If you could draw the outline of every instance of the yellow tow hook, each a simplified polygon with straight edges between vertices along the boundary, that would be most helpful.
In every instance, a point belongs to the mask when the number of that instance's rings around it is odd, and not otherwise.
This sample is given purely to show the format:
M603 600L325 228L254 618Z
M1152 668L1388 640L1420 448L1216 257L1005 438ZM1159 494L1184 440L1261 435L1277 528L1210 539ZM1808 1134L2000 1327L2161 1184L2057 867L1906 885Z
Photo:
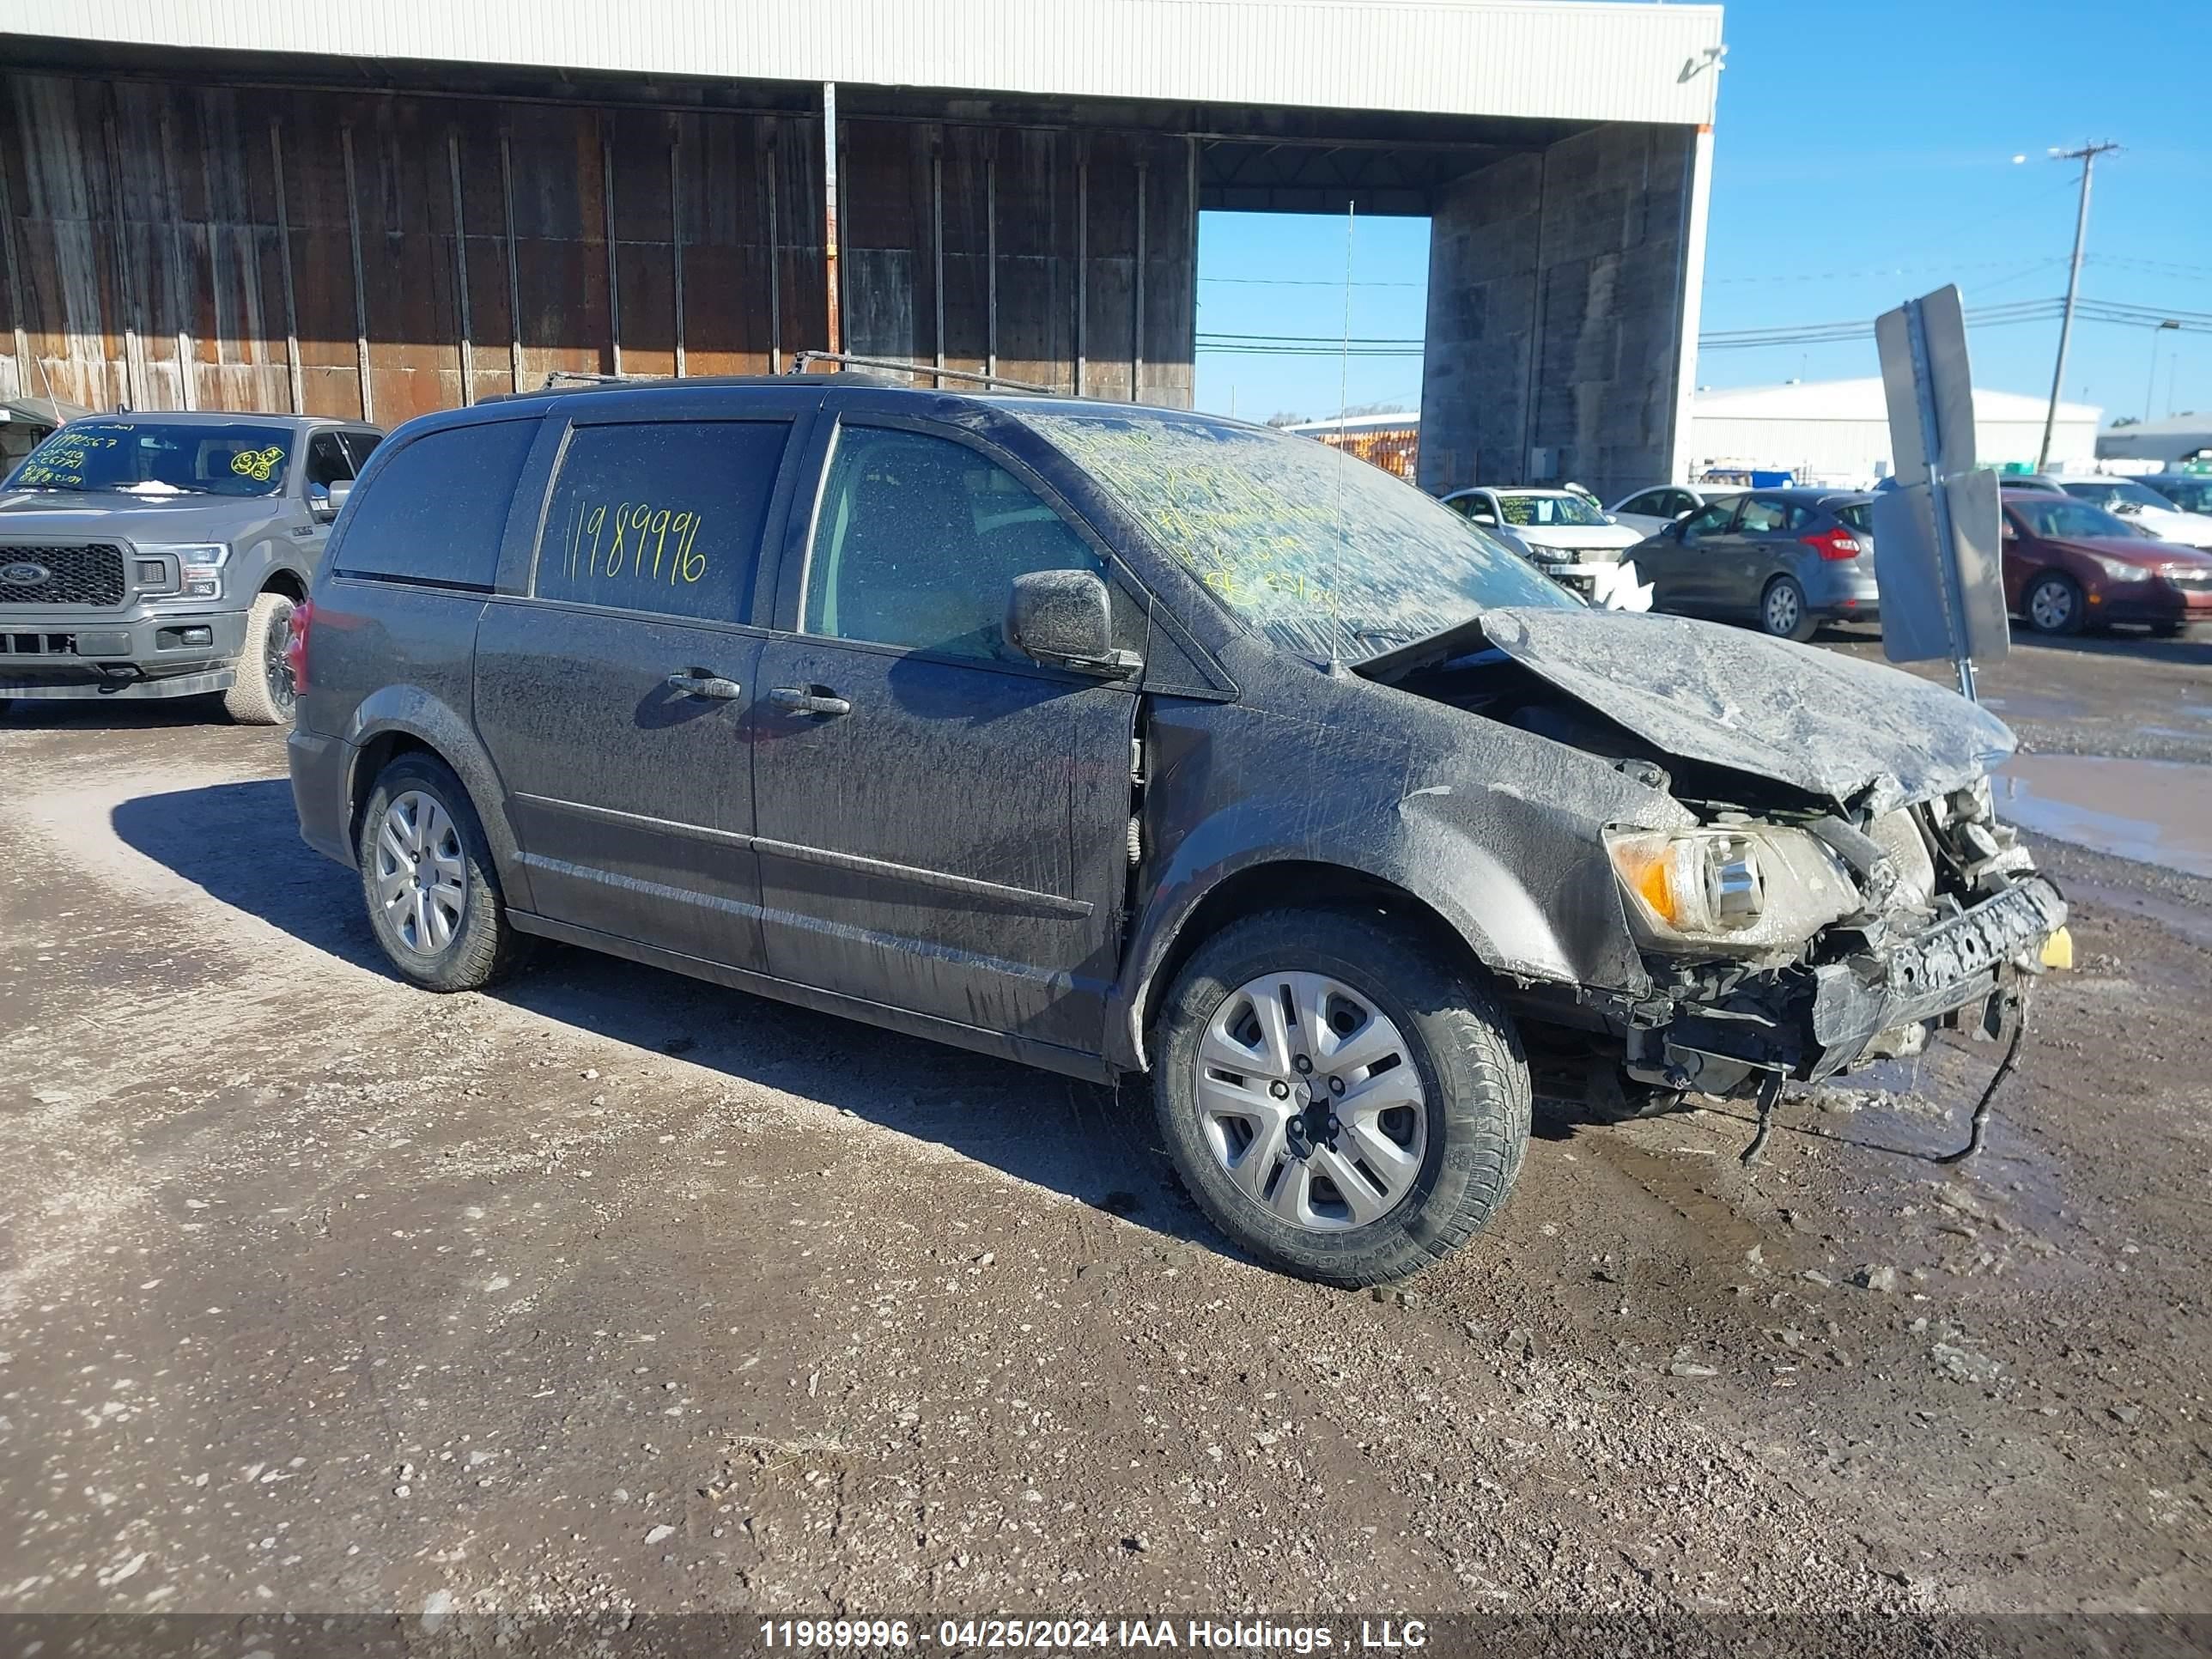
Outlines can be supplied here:
M2045 969L2059 970L2071 970L2074 966L2073 943L2069 929L2062 924L2046 940L2040 951L2040 963Z

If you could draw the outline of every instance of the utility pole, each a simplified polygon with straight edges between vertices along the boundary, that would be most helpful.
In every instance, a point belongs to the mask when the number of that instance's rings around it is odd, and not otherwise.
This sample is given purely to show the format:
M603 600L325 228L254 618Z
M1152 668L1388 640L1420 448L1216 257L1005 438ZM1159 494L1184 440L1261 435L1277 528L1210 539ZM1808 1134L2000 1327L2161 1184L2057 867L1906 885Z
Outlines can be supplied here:
M2066 366L2082 260L2094 161L2100 155L2120 149L2118 143L2104 142L2067 151L2051 149L2052 160L2081 160L2082 169L2076 226L2051 392L2037 465L2039 472L2047 468L2056 418Z

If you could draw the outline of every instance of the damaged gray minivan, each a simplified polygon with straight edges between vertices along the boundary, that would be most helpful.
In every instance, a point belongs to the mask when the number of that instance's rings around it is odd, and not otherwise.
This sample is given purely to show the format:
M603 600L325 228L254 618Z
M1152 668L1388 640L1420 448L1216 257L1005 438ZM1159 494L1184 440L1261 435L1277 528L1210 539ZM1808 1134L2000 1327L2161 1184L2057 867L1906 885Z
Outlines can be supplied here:
M854 374L612 386L496 401L410 422L370 462L294 631L293 789L305 838L357 872L370 925L398 972L434 991L485 986L550 938L1087 1078L1149 1073L1164 1143L1188 1188L1227 1235L1267 1262L1339 1285L1397 1279L1463 1243L1505 1200L1528 1139L1532 1086L1631 1114L1697 1095L1756 1096L1919 1046L1941 1025L1997 1026L2063 927L2063 902L1992 812L1987 773L2013 746L2000 722L1950 692L1881 666L1679 617L1595 611L1414 488L1304 439L1204 416L1092 402L896 389Z

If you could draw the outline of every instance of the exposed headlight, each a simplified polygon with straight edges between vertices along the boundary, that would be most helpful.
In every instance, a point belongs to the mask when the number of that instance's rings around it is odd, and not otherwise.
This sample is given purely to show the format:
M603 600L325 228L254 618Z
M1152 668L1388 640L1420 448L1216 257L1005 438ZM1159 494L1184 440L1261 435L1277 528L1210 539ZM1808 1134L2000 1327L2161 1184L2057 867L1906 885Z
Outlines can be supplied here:
M1681 832L1624 832L1607 836L1607 848L1635 927L1646 944L1698 952L1754 955L1802 944L1821 927L1859 908L1862 900L1845 866L1826 845L1803 830L1742 824Z
M220 598L222 591L222 572L230 555L230 547L221 544L140 544L137 550L143 554L165 554L176 557L179 568L179 586L175 594L168 597L189 600L202 600Z
M2116 582L2131 582L2148 580L2153 573L2144 567L2123 561L2092 555L2094 561L2109 579Z

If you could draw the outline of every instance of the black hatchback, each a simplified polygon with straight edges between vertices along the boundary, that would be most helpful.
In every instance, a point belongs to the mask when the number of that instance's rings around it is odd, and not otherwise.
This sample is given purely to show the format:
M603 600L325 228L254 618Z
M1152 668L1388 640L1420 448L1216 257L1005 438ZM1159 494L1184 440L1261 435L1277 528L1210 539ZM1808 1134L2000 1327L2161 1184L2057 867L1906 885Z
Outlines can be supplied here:
M398 972L432 991L485 987L550 938L1085 1078L1150 1073L1164 1141L1189 1188L1225 1232L1267 1261L1346 1285L1401 1277L1462 1243L1504 1201L1522 1158L1534 1085L1620 1112L1820 1077L2002 1005L2063 921L2063 903L1991 814L1986 773L2012 746L1999 722L1945 690L1884 668L1668 617L1592 611L1418 489L1297 437L1202 416L1094 402L933 393L836 377L633 385L506 400L411 422L382 446L352 496L291 643L301 706L289 756L302 834L357 874L374 933Z

